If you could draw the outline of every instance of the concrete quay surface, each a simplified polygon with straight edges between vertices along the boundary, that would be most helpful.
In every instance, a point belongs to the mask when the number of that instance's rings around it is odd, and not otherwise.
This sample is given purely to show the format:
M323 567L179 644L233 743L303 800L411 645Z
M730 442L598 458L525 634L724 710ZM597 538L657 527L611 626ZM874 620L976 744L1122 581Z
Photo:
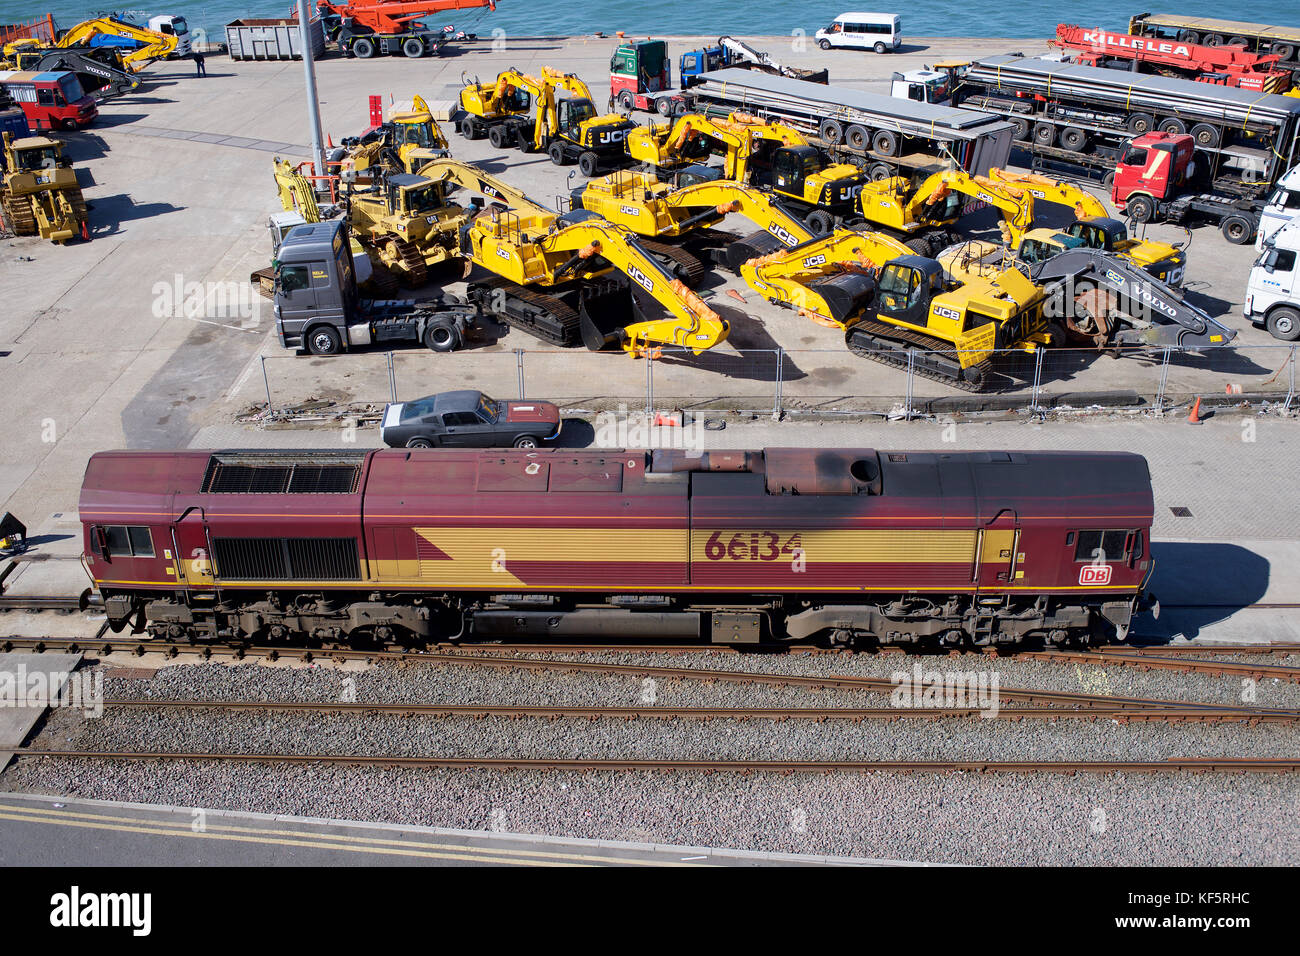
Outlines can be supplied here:
M77 493L88 455L105 448L323 444L341 440L338 429L278 431L235 424L239 412L271 397L277 407L305 400L382 403L391 396L387 354L373 349L329 359L292 356L276 343L268 306L247 288L248 315L215 308L226 284L241 284L270 257L265 217L278 208L271 172L273 156L306 159L310 140L302 97L302 65L294 62L236 62L210 55L207 78L195 77L189 63L152 66L140 93L106 103L95 128L65 135L91 205L92 241L60 247L33 239L0 239L0 366L8 415L0 448L0 510L12 510L30 525L38 550L9 582L15 594L77 593L86 583L78 564ZM1260 440L1244 444L1237 419L1226 416L1194 432L1179 421L1105 419L1093 424L961 426L960 433L984 446L1134 448L1151 456L1162 513L1156 532L1167 541L1267 542L1288 549L1294 540L1295 424L1270 417L1259 421ZM864 399L886 408L905 392L906 375L848 354L839 334L763 302L737 277L718 272L706 280L703 295L734 324L731 337L716 353L657 361L651 370L658 407L720 400L741 408L770 408L778 377L786 408L835 409ZM521 365L527 395L585 408L603 402L644 403L647 365L620 354L548 351L528 335L498 329L477 336L466 351L440 356L415 347L395 350L391 380L400 399L454 387L479 387L503 399L517 396ZM473 43L438 59L321 60L317 66L324 129L336 141L367 126L368 96L453 100L465 74L487 79L510 65L531 73L548 64L583 76L602 100L613 38L507 38L502 48ZM1230 245L1212 228L1193 232L1189 255L1189 297L1238 331L1236 355L1176 360L1167 371L1170 399L1222 393L1229 383L1283 397L1289 385L1288 349L1241 321L1240 304L1254 249ZM1043 49L1046 41L918 38L894 56L790 49L788 38L753 38L780 59L829 69L834 84L884 92L892 72L944 59ZM940 434L934 424L787 423L737 425L707 440L732 447L833 444L922 447ZM1117 389L1152 395L1163 371L1150 361L1072 352L1052 357L1044 391L1081 395ZM547 202L569 194L572 167L462 139L446 127L454 152ZM1267 594L1292 586L1294 560L1270 553ZM205 284L205 314L187 318L182 301L188 283ZM917 380L917 399L962 395L939 383ZM668 38L673 54L716 37ZM1185 241L1182 230L1153 225L1151 238ZM1185 503L1194 517L1173 520L1167 508ZM582 428L566 428L566 441L581 442ZM733 216L727 227L749 232L749 224ZM376 436L363 430L356 441L372 445ZM1209 566L1237 568L1230 559Z

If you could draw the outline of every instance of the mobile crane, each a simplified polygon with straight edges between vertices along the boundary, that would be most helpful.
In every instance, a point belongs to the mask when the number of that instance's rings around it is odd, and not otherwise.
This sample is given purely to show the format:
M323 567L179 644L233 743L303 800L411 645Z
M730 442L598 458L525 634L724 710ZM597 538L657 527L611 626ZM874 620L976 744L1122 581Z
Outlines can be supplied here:
M812 146L793 127L734 112L723 121L700 114L686 114L670 124L653 124L633 130L627 137L627 154L645 170L681 185L713 179L725 179L770 189L800 215L814 234L830 233L838 219L851 216L866 179L859 168L850 164L826 164L819 150ZM701 165L698 161L718 150L724 159L720 167Z
M456 10L481 9L495 10L495 0L341 0L317 0L317 9L322 18L331 20L331 35L343 55L366 59L381 55L400 53L413 59L437 53L444 33L426 30L419 21L422 16Z

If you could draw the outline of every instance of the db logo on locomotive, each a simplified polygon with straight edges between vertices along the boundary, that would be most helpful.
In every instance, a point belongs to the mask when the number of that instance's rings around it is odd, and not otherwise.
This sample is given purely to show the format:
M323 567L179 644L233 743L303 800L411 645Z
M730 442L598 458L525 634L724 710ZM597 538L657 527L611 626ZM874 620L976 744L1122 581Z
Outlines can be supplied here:
M1085 565L1080 568L1079 585L1103 586L1108 585L1111 579L1111 565Z

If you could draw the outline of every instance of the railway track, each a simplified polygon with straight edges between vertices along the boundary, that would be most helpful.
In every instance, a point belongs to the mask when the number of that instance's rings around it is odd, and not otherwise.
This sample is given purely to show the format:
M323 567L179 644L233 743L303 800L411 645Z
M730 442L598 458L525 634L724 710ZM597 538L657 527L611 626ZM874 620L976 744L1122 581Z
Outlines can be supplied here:
M798 707L725 707L516 705L355 702L306 702L235 700L155 700L131 698L110 698L103 701L106 710L190 710L263 711L321 713L370 713L440 717L505 717L513 719L609 719L772 720L848 721L987 717L1016 721L1030 719L1109 719L1118 722L1199 722L1292 723L1300 720L1300 710L1253 710L1229 707L1198 706L1137 708L1120 704L1096 704L1076 709L1036 706L984 710L978 707L868 708Z
M688 771L712 773L877 772L1076 773L1166 773L1174 771L1228 773L1291 773L1300 770L1300 758L1171 758L1165 761L789 761L574 759L385 756L354 754L193 753L166 751L70 751L21 749L14 756L67 760L90 759L315 764L457 769L604 771Z

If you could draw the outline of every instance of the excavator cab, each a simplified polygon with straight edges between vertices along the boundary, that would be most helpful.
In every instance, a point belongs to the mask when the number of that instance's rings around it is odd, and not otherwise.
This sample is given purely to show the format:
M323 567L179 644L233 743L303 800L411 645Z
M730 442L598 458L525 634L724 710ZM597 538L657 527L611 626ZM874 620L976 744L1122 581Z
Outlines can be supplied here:
M926 325L931 301L934 296L945 291L944 278L941 265L934 259L909 255L898 258L883 266L878 279L879 299L878 313L900 322L922 327Z
M1127 247L1129 240L1127 229L1124 223L1116 219L1104 217L1075 220L1067 229L1067 234L1080 240L1083 246L1112 253L1124 251Z
M565 96L557 94L558 130L562 137L576 144L583 145L583 125L597 116L594 105L589 99Z
M1043 263L1065 250L1082 247L1086 244L1081 237L1054 232L1047 235L1027 235L1021 242L1017 251L1017 258L1030 267Z
M798 146L796 147L783 147L775 151L772 160L772 185L777 191L802 199L807 178L820 172L823 167L819 151L811 146Z

